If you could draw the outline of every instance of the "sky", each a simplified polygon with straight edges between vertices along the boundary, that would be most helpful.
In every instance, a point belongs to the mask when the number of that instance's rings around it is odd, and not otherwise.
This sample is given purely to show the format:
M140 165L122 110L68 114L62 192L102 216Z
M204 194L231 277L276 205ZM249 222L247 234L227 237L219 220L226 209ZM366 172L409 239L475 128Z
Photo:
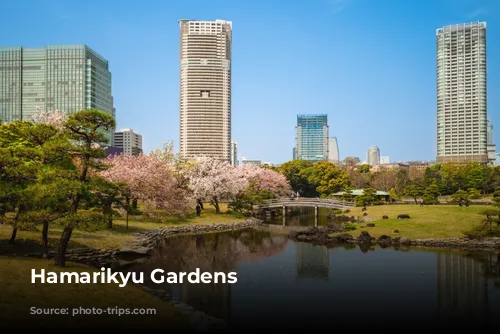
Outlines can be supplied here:
M138 1L91 0L0 0L0 46L42 47L53 44L86 44L107 59L110 65L118 128L131 128L143 135L143 146L146 153L172 140L177 150L179 138L179 19L204 20L224 19L233 22L232 63L232 139L238 143L238 157L281 163L292 159L297 114L328 114L329 136L338 138L340 157L355 156L365 161L368 147L378 145L382 156L389 156L391 161L434 160L436 152L436 29L447 25L477 21L487 21L488 117L497 129L494 133L495 142L500 143L500 1L490 0L196 0L177 1L147 0Z

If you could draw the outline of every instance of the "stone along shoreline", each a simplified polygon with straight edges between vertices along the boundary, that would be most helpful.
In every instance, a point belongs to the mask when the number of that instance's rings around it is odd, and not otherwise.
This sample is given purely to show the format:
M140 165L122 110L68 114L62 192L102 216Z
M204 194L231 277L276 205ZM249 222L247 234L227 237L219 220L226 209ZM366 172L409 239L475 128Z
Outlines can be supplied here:
M414 246L435 247L457 249L496 250L500 250L500 238L493 238L484 240L480 240L465 238L440 238L418 239L412 240L406 237L392 237L385 235L376 238L371 236L368 231L362 231L357 238L348 233L344 233L332 236L333 233L339 232L338 227L334 225L324 228L319 228L315 227L307 229L303 231L294 231L289 233L289 237L295 241L309 242L321 245L325 245L358 244L370 244L384 246Z

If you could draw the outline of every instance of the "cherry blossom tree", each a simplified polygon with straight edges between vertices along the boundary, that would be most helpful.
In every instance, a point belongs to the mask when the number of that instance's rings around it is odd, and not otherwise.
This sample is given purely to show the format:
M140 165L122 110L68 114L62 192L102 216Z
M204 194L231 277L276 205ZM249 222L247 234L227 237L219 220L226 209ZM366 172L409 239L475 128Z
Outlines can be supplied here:
M47 123L59 128L62 127L62 126L67 119L67 115L63 112L58 110L52 111L41 110L37 105L36 109L37 113L32 115L31 117L31 121L35 123Z
M245 164L238 168L242 168L249 182L249 187L255 192L267 191L271 193L274 197L284 196L292 192L292 189L289 184L285 176L278 172L267 168L263 168L259 166L250 164Z
M164 211L169 214L177 214L183 216L193 209L194 202L189 190L187 187L180 187L175 176L174 166L169 162L154 154L146 155L128 156L122 154L108 157L107 161L109 168L99 174L109 181L124 183L128 185L131 195L134 199L141 200L148 210L154 209Z
M216 213L220 213L220 208L219 203L222 201L229 201L245 189L248 185L248 181L247 174L245 169L232 166L228 162L208 157L201 157L196 160L190 174L190 186L197 200L209 200L216 210Z

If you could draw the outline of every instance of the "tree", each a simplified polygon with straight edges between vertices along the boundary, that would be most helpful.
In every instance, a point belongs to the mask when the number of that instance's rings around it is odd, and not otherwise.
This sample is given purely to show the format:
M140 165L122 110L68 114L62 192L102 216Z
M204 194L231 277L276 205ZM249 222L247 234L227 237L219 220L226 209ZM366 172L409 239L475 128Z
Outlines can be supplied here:
M311 161L301 160L293 160L282 164L277 170L285 176L288 181L294 192L300 192L303 196L308 197L316 197L318 194L316 190L316 185L312 184L308 181L308 175L304 172L314 164Z
M435 184L431 184L423 191L422 196L423 202L426 204L438 204L439 190L438 186Z
M397 175L395 171L391 169L384 168L379 171L373 174L371 182L371 184L374 188L385 191L389 191L391 188L395 188L397 185Z
M457 190L452 196L453 201L457 202L468 201L469 199L469 194L467 191L463 190Z
M229 201L233 199L248 186L248 181L246 173L244 169L235 167L231 165L226 161L219 160L213 158L203 157L195 161L195 166L191 172L190 181L190 186L194 194L196 199L209 200L216 210L216 213L221 213L219 205L221 201Z
M249 187L252 191L256 192L267 191L274 197L285 196L291 193L292 189L287 179L282 173L275 171L271 169L249 164L247 164L237 168L242 168L245 175L249 183Z
M106 138L103 131L108 131L116 126L115 121L111 115L97 110L83 110L69 115L63 126L66 134L72 141L71 153L78 175L79 186L77 190L71 193L69 197L71 202L69 210L69 214L65 219L60 221L64 227L60 238L58 247L56 251L55 262L57 266L64 266L66 251L74 228L84 226L88 229L92 229L93 223L98 226L97 222L102 223L102 217L93 215L79 215L78 211L83 197L88 195L89 187L90 175L93 171L97 172L106 168L101 161L104 156L104 151L98 144L105 142Z
M404 188L404 195L409 196L413 198L415 202L415 204L418 204L417 199L423 195L424 190L421 186L417 185L410 185Z
M481 195L480 191L474 188L469 188L468 193L470 199L477 199L481 197Z
M362 195L356 197L356 205L359 206L368 206L373 204L377 202L379 200L378 199L376 195L377 190L373 188L365 188Z
M350 185L347 173L340 169L331 162L324 161L320 161L305 170L303 175L307 175L307 181L312 185L316 185L316 191L323 197L327 197L334 193L346 188Z
M67 152L69 143L66 137L53 125L41 122L36 124L29 121L17 121L13 123L0 125L0 203L0 212L14 211L15 215L12 221L13 230L10 242L14 243L20 223L27 224L26 216L35 217L34 211L43 210L41 217L47 217L52 207L45 201L39 200L38 196L33 196L41 189L34 187L37 182L46 182L45 175L52 170L57 170L54 175L65 175L64 171L72 164ZM44 235L46 235L48 227L48 220L43 218ZM50 180L57 181L57 177ZM56 196L55 192L52 196Z
M119 155L108 157L107 162L109 168L99 173L99 175L108 181L125 185L115 187L116 201L112 201L124 208L129 207L133 208L132 202L140 200L145 207L150 210L160 210L170 214L184 216L194 208L194 200L188 187L187 183L180 175L171 156L163 155L156 152L147 155L142 154L135 156Z
M370 173L372 166L367 164L361 164L363 165L358 166L358 171L361 173Z
M396 192L395 188L391 188L389 191L390 200L392 201L396 201L399 200L399 197L397 193Z

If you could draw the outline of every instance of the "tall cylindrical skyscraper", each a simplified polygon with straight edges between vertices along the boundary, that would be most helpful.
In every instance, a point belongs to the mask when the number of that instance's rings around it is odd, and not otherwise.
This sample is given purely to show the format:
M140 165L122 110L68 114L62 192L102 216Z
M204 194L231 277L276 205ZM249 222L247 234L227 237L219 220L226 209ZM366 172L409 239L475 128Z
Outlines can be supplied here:
M202 21L180 20L180 27L180 151L182 158L187 159L204 156L231 161L231 57L232 25L230 21L217 20L213 21Z
M380 151L378 147L376 146L371 146L368 151L367 161L369 165L375 166L380 164Z

